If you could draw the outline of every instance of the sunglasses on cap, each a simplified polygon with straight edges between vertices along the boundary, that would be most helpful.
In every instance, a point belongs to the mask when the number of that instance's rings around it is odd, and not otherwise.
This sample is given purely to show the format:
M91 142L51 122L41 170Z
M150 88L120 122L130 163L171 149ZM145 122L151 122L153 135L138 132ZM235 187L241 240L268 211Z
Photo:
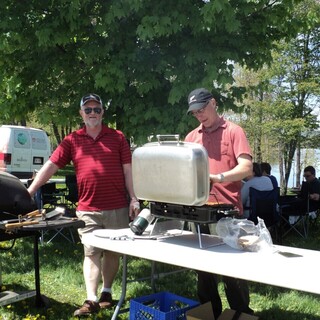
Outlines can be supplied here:
M84 96L83 96L80 102L80 107L84 105L89 101L95 101L99 103L101 105L102 105L102 101L100 97L96 94L88 94Z
M92 113L93 110L95 114L101 114L102 110L102 109L98 107L90 108L92 107L88 107L82 110L87 114L87 115Z

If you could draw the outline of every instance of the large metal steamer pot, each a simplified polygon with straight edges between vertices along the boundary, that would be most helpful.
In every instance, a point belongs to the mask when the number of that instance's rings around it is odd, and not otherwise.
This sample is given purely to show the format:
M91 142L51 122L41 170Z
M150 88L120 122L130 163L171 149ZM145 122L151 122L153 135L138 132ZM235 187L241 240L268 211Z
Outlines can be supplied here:
M132 168L134 192L139 199L143 200L166 203L194 206L202 206L208 201L210 189L208 155L206 150L201 144L179 141L179 135L169 136L157 135L158 142L154 142L148 143L134 150L132 158ZM176 140L164 140L173 136Z

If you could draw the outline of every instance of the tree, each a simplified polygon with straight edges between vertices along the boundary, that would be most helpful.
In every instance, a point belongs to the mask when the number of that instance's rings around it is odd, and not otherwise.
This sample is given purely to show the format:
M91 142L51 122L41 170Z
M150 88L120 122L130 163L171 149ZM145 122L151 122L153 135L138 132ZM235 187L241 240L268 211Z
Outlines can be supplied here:
M265 147L261 143L264 137L268 137L268 143L277 146L280 172L280 183L283 189L283 193L286 193L289 178L295 153L300 154L300 148L311 146L320 146L315 138L314 130L318 129L318 123L317 118L320 99L320 89L319 85L320 77L320 4L313 0L307 0L296 8L295 16L299 17L302 25L301 32L293 39L287 42L281 41L277 43L276 49L272 51L273 61L269 67L266 66L257 73L239 73L247 82L248 90L245 111L250 122L242 124L248 132L251 142L254 148L254 155L258 162L262 157L261 150ZM300 184L301 164L299 156L296 163L296 183ZM261 149L255 150L256 144Z
M215 92L221 108L232 108L235 97L240 97L242 90L232 85L233 81L232 75L235 61L254 69L271 60L270 52L276 40L288 39L295 35L299 26L298 21L291 13L298 0L255 0L220 0L210 1L188 0L164 1L116 0L40 1L36 0L24 1L7 0L0 3L0 64L1 84L3 95L0 99L1 109L7 120L28 120L28 112L36 111L41 121L57 126L74 126L79 124L80 118L76 117L79 99L82 94L94 91L101 94L103 99L110 102L106 120L122 130L129 137L135 137L137 142L142 142L152 133L179 133L183 135L196 123L185 115L186 107L186 97L189 91L199 86L205 86Z
M284 149L280 154L280 172L285 173L280 177L283 181L284 189L286 191L293 160L296 150L298 156L301 148L306 148L312 139L314 141L312 132L319 127L317 119L320 95L320 5L318 1L312 0L303 2L297 9L295 14L300 17L303 24L303 28L297 37L287 43L280 42L274 57L276 62L273 67L275 84L277 89L276 94L278 98L275 102L281 105L285 103L289 105L289 110L278 109L280 113L278 113L279 119L284 120L288 119L293 121L296 125L292 125L284 132L288 133L280 136ZM301 171L300 162L300 158L298 157L296 163L296 183L300 185L300 177Z

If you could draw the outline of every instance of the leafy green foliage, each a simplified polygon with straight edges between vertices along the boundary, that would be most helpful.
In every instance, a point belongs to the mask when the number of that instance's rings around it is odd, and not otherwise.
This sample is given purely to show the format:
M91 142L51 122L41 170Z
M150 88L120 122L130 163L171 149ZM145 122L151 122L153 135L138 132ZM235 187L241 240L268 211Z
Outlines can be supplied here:
M78 126L81 119L77 116L78 102L83 94L93 91L99 93L106 102L111 100L106 121L113 123L129 137L134 137L137 142L145 142L148 135L155 133L180 133L183 137L194 125L194 121L185 115L187 94L196 87L205 86L214 91L223 109L234 108L234 100L240 94L232 89L233 79L232 74L234 61L255 68L271 60L270 50L274 45L274 41L293 36L297 31L299 21L292 16L293 5L301 1L285 0L276 2L227 0L205 1L186 0L168 1L152 1L124 0L120 1L80 0L67 2L63 0L18 2L11 0L0 3L0 84L3 94L0 100L2 113L0 120L7 123L24 119L28 121L28 113L36 110L41 122L65 126ZM223 92L220 88L225 88L228 83L228 91Z

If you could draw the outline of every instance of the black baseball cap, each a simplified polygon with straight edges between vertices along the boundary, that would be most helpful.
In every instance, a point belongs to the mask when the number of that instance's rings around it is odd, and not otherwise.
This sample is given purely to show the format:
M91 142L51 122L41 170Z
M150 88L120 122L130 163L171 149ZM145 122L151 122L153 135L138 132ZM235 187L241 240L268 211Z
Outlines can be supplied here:
M95 101L98 102L102 107L102 101L99 95L93 93L89 93L91 94L84 95L81 100L80 103L80 107L81 107L87 103L87 102L91 101Z
M214 97L213 96L207 89L203 88L199 88L190 92L189 96L188 97L188 103L189 107L187 113L188 114L192 111L201 109L202 108L208 103L208 101L212 99Z

